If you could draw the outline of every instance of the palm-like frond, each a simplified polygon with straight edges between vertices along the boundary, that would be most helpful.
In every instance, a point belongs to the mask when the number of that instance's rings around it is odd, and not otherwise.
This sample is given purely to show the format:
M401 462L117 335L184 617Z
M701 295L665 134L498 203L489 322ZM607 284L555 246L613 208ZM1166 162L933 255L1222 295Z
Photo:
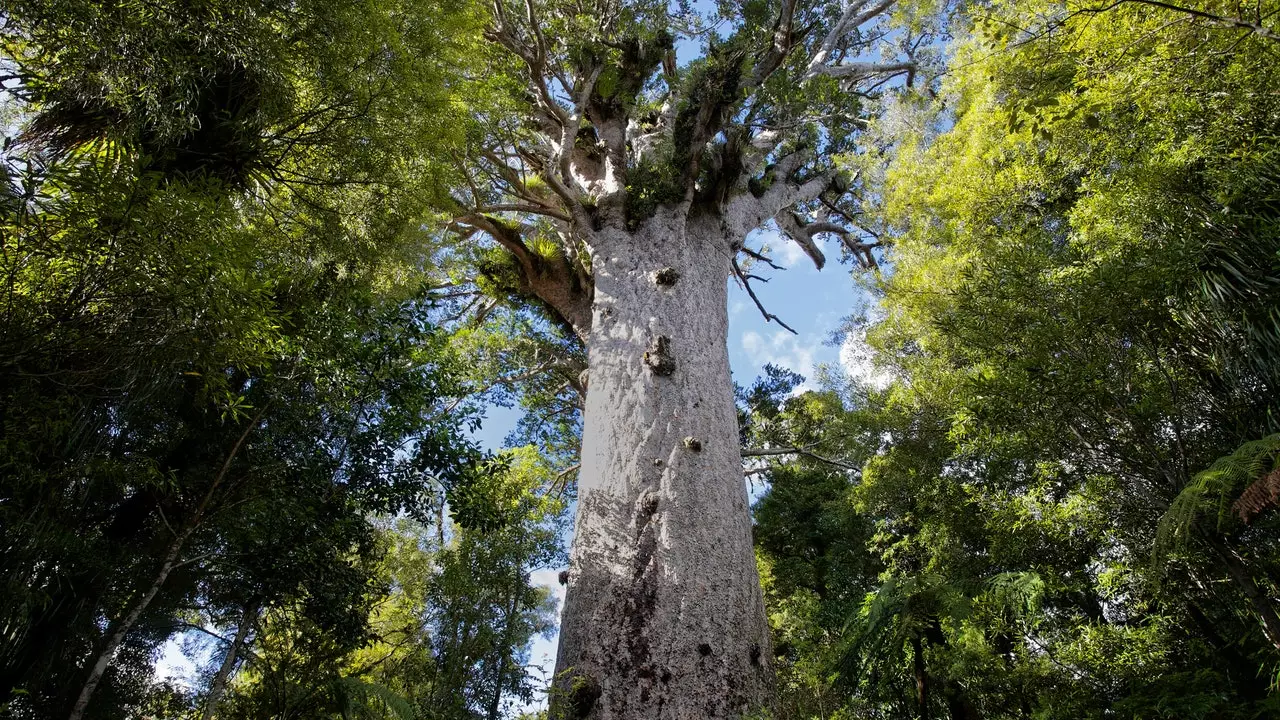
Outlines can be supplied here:
M1233 506L1257 481L1276 469L1277 460L1280 456L1280 433L1246 443L1231 454L1219 459L1209 468L1196 475L1178 495L1160 520L1156 538L1154 560L1157 565L1171 552L1186 545L1195 534L1197 522L1204 518L1215 517L1218 530L1239 519L1233 516Z
M385 720L389 717L398 718L402 720L414 720L416 713L410 702L384 685L354 677L342 676L334 681L336 695L340 701L342 717L346 720L362 719L367 720Z

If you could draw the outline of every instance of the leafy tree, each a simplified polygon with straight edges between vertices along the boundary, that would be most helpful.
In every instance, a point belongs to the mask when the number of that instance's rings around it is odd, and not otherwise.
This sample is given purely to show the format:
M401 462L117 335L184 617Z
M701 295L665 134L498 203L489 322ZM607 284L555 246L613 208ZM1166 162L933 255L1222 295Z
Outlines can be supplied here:
M1274 98L1256 93L1274 82L1273 42L1264 31L1226 29L1224 7L1015 3L970 6L940 97L902 97L875 124L887 154L852 159L865 180L884 189L864 204L886 244L881 272L868 279L879 311L861 322L883 372L897 379L886 391L845 387L842 411L873 436L823 454L862 472L798 494L794 480L816 460L791 453L757 510L757 534L778 638L817 638L784 646L785 708L799 717L1267 717L1274 713L1276 555L1273 499L1275 392L1273 275L1277 256ZM865 601L834 606L793 586L791 565L855 534L825 531L826 514L800 532L775 518L804 517L817 490L824 504L875 528L865 544L881 561L846 584L866 589ZM794 400L772 425L788 429L805 401ZM823 441L795 436L777 441L803 450ZM848 435L848 422L827 421L836 439ZM1268 9L1248 23L1262 28Z
M459 438L467 413L441 414L446 400L458 393L450 360L426 315L434 302L422 285L424 262L435 250L422 225L449 185L445 154L461 141L460 85L444 78L476 18L468 7L393 3L213 4L26 2L6 6L2 43L20 135L5 142L3 200L5 303L0 325L0 396L4 578L0 705L13 715L125 716L167 696L147 688L153 651L190 612L234 618L274 603L298 607L341 645L362 637L367 597L367 560L374 548L368 512L426 513L424 476L460 489L476 452Z
M485 532L454 526L450 533L406 521L385 524L379 535L384 552L375 576L385 592L368 607L370 635L362 646L334 644L334 636L294 609L280 608L266 614L251 655L226 704L225 717L400 717L448 720L499 719L512 700L531 700L533 689L525 667L529 640L552 629L554 608L546 589L530 585L530 571L556 564L560 553L557 521L564 504L541 498L535 491L551 480L545 465L527 448L506 455L511 470L491 476L483 487L485 499L502 518L501 526Z

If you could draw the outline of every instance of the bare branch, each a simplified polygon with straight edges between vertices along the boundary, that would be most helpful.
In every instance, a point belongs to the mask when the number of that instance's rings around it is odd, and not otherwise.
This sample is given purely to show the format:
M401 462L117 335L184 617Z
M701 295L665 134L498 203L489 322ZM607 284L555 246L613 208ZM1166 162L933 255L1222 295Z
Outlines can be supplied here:
M884 74L900 74L904 72L910 72L916 69L916 63L908 61L888 63L858 62L832 66L824 66L817 69L814 74L841 79L849 79L854 80Z
M823 66L828 60L845 31L849 23L866 4L870 0L857 0L849 5L841 17L830 30L811 58L807 68L805 79L816 76L815 70Z
M815 243L815 236L824 233L836 234L843 244L864 268L878 267L871 250L880 243L868 244L862 243L851 230L833 222L826 221L808 222L793 212L782 212L775 218L781 229L811 257L820 270L826 260Z
M828 33L811 58L803 79L808 80L823 74L829 74L831 56L841 39L853 30L888 11L896 0L884 0L868 9L863 10L869 0L861 0L852 3Z
M748 276L744 274L735 257L732 261L732 265L735 275L746 290L753 301L767 322L773 321L778 323L779 325L793 334L798 335L798 333L784 322L777 316L767 311L751 287Z
M1211 25L1248 30L1253 34L1272 41L1280 42L1280 34L1259 24L1235 17L1217 15L1196 9L1184 7L1156 0L1116 0L1110 4L1097 8L1083 8L1081 12L1093 14L1102 13L1113 9L1123 4L1131 3L1151 6L1189 15L1206 21Z
M797 447L785 447L783 448L769 448L743 449L741 453L742 457L761 457L787 455L799 455L811 458L830 465L844 469L859 472L861 468L846 462L821 455L805 448Z
M821 270L825 264L825 257L813 239L813 232L805 227L798 217L793 212L783 211L775 219L782 231L793 241L797 243L813 262L817 269Z
M764 255L749 248L744 245L739 250L753 259L764 263L777 270L785 270L785 268L774 263L771 259Z
M566 222L571 222L571 218L560 210L541 205L517 203L498 203L478 207L477 211L482 213L501 212L518 212L548 216Z
M752 77L752 86L757 87L765 82L784 62L792 50L797 37L793 30L793 25L796 0L783 0L783 4L775 23L771 46L757 64Z

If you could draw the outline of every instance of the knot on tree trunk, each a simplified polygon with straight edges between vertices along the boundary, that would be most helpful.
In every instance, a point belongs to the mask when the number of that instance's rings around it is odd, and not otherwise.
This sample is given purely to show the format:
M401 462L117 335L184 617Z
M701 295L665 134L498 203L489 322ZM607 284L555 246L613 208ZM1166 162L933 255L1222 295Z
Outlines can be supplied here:
M675 371L675 362L670 353L670 338L660 334L651 343L643 357L644 362L655 375L668 376Z
M660 287L672 287L680 278L680 273L673 268L669 267L664 267L652 273L651 277L653 282Z

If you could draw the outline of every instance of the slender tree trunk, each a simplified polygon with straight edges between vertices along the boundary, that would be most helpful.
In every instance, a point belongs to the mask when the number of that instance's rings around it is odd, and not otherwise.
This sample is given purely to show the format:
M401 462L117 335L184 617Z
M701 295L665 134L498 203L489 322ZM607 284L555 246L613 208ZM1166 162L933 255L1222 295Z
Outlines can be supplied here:
M127 615L116 624L94 662L69 716L69 720L81 720L94 693L117 650L129 632L157 594L177 562L177 558L186 542L200 524L217 492L227 476L233 461L266 410L265 405L251 420L232 446L219 471L197 507L188 526L176 535L167 549L159 570L151 585L135 603Z
M727 354L727 283L733 246L718 222L684 222L676 213L660 213L634 233L606 239L595 248L591 266L595 279L592 328L588 343L589 374L576 527L558 655L553 715L574 720L633 720L735 718L767 701L770 682L768 634L755 562Z
M498 650L499 655L495 670L493 693L487 711L486 720L500 720L501 702L508 665L512 664L511 655L515 629L519 619L520 607L520 599L524 586L523 566L517 564L512 586L510 600L507 607L501 640Z
M238 656L250 629L257 619L259 610L257 601L250 601L244 608L241 620L236 633L224 659L211 685L202 715L203 720L210 720L214 717L216 709L224 694L230 676L235 667Z
M1239 589L1244 593L1260 623L1264 635L1274 648L1280 651L1280 618L1272 601L1258 586L1246 563L1235 550L1224 541L1206 533L1205 536L1214 551L1223 562L1228 574Z
M148 588L133 604L127 615L115 624L105 644L99 652L94 662L69 716L69 720L79 720L83 717L93 693L99 684L115 653L135 624L160 590L176 563L177 557L192 531L191 527L174 537L167 550L159 570Z
M929 715L928 678L923 651L923 644L921 639L918 635L912 637L910 642L912 650L913 670L916 690L916 700L919 720L928 720Z
M946 704L951 720L976 720L979 716L977 710L969 700L962 687L946 673L942 673L936 684ZM943 648L951 647L938 617L933 617L930 621L925 630L924 636L930 645ZM922 659L917 671L924 673L924 667ZM924 658L921 652L918 657Z

